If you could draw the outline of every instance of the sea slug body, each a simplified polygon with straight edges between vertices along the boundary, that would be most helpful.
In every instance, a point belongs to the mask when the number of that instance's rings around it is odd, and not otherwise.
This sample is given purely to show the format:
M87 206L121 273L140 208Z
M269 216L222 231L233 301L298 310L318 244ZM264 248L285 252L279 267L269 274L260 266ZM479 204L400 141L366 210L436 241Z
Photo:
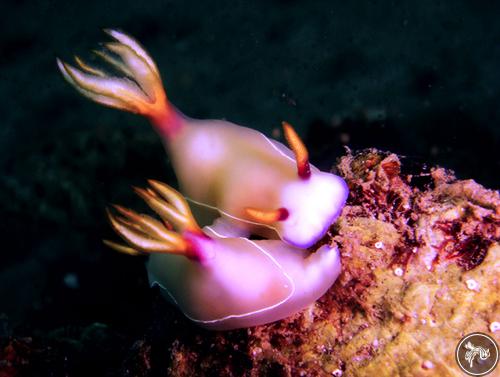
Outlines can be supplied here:
M109 246L119 251L134 255L144 253L150 254L147 264L149 279L152 286L158 285L166 299L177 305L189 319L208 329L226 330L268 323L290 316L320 298L334 282L340 273L340 256L336 246L324 245L313 253L291 246L279 240L251 240L241 237L232 237L218 232L209 226L199 229L187 203L181 194L165 184L151 180L149 189L135 189L149 206L162 217L163 223L147 215L141 215L119 206L115 206L118 215L108 212L110 221L116 232L128 243L129 247L106 240Z

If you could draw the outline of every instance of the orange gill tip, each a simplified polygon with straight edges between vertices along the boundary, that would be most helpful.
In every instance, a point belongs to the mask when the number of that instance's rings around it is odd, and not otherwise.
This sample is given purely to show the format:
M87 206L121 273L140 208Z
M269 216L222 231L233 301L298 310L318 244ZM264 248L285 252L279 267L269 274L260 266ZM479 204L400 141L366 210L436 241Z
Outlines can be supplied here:
M128 220L130 220L126 222L137 228L141 231L154 237L173 244L177 243L177 238L175 233L171 232L172 228L168 222L163 223L150 216L143 214L139 214L131 210L118 205L113 205L114 208Z
M184 248L180 247L178 252L175 246L182 246L180 245L173 245L164 241L152 238L147 234L143 233L134 226L130 226L118 219L107 210L109 220L112 227L118 235L132 247L146 253L171 253L173 252L182 253Z
M140 256L145 254L132 248L112 241L105 239L101 241L107 246L112 249L121 253L122 253L134 256Z
M136 223L132 223L119 217L115 217L107 208L107 215L112 227L119 236L131 246L133 250L145 253L160 253L179 254L192 258L191 245L183 237L176 233L167 230L159 231L156 229L152 232ZM120 248L118 251L126 251L127 249Z
M175 227L181 230L185 227L186 223L186 219L184 215L180 213L171 205L157 196L152 194L144 189L138 188L134 188L134 190L146 203L151 209L155 212L165 221L171 222Z
M109 64L120 72L129 77L133 77L133 72L123 63L103 51L95 49L91 51L100 58Z
M64 62L57 58L56 60L59 69L66 81L70 83L76 90L86 97L104 105L111 107L129 111L135 113L143 113L147 102L149 101L148 97L142 91L135 82L121 78L104 76L89 73L87 69L80 70Z
M79 67L89 73L93 74L97 76L104 77L105 75L105 73L103 71L89 65L83 61L80 57L75 55L74 58Z
M157 198L161 198L160 197L155 191L148 187L149 188L145 188L144 190L153 197Z
M106 209L106 213L111 222L111 218L112 216L113 220L118 222L124 226L135 229L136 230L142 233L145 233L144 229L137 223L131 220L130 217L124 215L125 216L120 216L114 215L107 207ZM120 207L116 205L111 204L119 212L123 215L124 214L120 212L116 207Z
M121 224L122 225L129 228L129 229L133 229L141 233L145 233L144 229L138 224L131 221L130 221L124 217L118 216L113 216L114 220Z
M308 179L311 174L310 168L308 151L303 142L298 135L292 126L287 122L283 120L282 125L285 137L290 147L294 153L296 158L298 174L300 178L304 179Z
M153 72L159 76L159 71L156 65L153 60L142 46L137 40L126 34L120 31L114 29L104 28L103 31L119 42L125 45L131 49L146 62Z
M185 215L188 216L192 216L191 211L187 202L181 193L166 184L156 180L149 179L148 182L151 187L165 199L169 201L172 205Z
M116 60L109 55L108 51L103 51L104 55L109 57L109 59L104 59L112 64L139 84L140 89L147 95L152 105L156 102L157 98L156 88L159 78L153 73L151 68L145 60L129 47L123 44L114 42L103 43L104 48L117 55L121 58L122 62Z
M187 203L180 193L160 182L153 183L158 190L159 194L151 189L150 188L144 189L133 187L134 191L147 203L149 207L161 217L163 221L171 223L176 230L183 231L188 230L199 235L203 234L192 214Z
M272 224L279 221L283 221L287 219L289 215L288 209L282 207L274 210L262 210L250 207L246 207L245 212L251 219L259 223L268 224Z

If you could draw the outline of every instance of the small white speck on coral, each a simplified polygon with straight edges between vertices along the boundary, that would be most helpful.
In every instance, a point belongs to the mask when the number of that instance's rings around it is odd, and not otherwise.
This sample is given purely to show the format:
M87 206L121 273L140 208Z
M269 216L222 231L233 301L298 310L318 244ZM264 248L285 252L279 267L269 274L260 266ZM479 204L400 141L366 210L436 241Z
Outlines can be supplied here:
M500 322L495 321L493 322L489 325L489 328L491 332L495 332L499 330L500 330Z
M423 362L422 367L424 369L432 369L434 368L434 364L431 361L427 360Z
M259 347L255 347L252 351L252 356L254 356L254 357L262 353L262 349Z
M379 242L376 242L374 246L375 246L376 249L383 249L384 247L384 245L382 241L377 241Z
M404 271L403 270L402 268L398 267L394 269L394 273L395 275L400 277L403 276Z
M338 369L334 370L331 374L336 377L341 377L343 375L343 371L341 369Z
M466 282L467 288L471 290L478 291L479 291L479 285L477 281L473 279L467 279Z

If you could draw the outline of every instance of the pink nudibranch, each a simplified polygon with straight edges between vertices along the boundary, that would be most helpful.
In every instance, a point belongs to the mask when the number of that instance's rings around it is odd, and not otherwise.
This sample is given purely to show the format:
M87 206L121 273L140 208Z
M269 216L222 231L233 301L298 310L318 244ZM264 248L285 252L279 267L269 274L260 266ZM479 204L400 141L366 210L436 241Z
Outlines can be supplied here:
M284 122L283 129L291 150L281 143L268 138L258 131L221 120L197 120L186 117L170 104L165 93L158 69L150 56L134 38L115 30L106 30L115 41L104 45L105 50L95 52L124 77L113 76L102 70L88 65L76 57L79 69L58 60L58 66L66 80L85 96L100 104L147 116L161 137L173 163L181 191L196 205L218 211L224 220L237 230L239 236L257 234L270 238L280 238L289 245L300 248L308 248L320 239L339 215L348 195L347 185L343 179L333 174L320 171L309 163L307 150L291 126Z
M129 246L106 241L107 245L119 251L134 255L145 253L151 254L147 263L150 284L159 286L164 297L179 307L189 319L206 328L216 330L227 330L269 323L292 315L320 298L336 280L340 272L339 252L336 246L324 245L312 253L286 244L279 240L254 240L232 236L229 228L207 226L200 230L184 197L178 192L165 184L155 181L149 181L150 185L148 189L135 190L161 218L163 222L119 206L114 206L118 215L107 212L113 227Z
M59 67L65 78L82 94L101 104L141 114L149 118L160 135L171 157L181 189L193 204L206 210L216 210L221 216L212 225L200 228L185 198L171 187L156 181L149 181L150 188L135 190L160 217L162 221L115 205L116 215L108 210L108 217L113 228L127 245L106 241L107 245L118 251L134 255L150 254L147 265L150 284L160 286L162 294L181 309L186 316L203 327L224 330L258 325L285 318L312 303L324 294L340 274L340 256L336 245L323 245L313 252L304 249L311 246L323 236L341 211L349 191L342 178L320 171L309 163L307 149L290 125L284 121L283 129L291 150L279 142L269 139L259 132L224 121L191 119L183 115L168 102L157 67L145 50L131 36L111 30L107 32L117 41L105 45L106 51L97 53L125 77L114 77L75 58L80 70L58 60ZM270 239L254 240L248 238L252 234L259 234Z

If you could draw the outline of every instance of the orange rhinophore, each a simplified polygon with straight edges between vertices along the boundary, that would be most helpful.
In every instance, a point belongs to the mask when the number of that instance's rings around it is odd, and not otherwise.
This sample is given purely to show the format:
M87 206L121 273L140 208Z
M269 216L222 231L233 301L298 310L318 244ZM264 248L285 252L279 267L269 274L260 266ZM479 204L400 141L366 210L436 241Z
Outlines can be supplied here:
M291 125L287 122L283 121L282 124L284 132L285 137L287 141L294 153L297 163L298 176L304 179L308 179L311 175L309 160L309 155L307 149L300 138Z
M263 210L247 207L245 210L247 215L254 221L265 224L271 224L275 223L279 221L284 221L289 216L287 208L280 208L273 210Z

